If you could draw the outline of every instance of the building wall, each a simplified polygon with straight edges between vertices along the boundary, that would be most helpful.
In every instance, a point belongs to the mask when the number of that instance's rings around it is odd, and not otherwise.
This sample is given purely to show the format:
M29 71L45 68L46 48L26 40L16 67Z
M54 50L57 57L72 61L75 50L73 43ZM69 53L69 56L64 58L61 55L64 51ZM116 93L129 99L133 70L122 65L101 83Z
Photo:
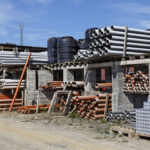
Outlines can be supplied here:
M96 91L94 87L96 82L96 70L102 68L102 67L111 68L111 71L106 74L108 81L105 82L110 82L112 81L112 110L114 112L120 111L131 110L137 108L142 108L143 106L143 102L148 100L148 95L142 94L144 95L138 94L127 94L122 91L123 87L124 81L123 77L126 70L126 66L122 66L115 62L111 62L107 63L107 62L103 64L106 66L102 66L102 64L93 64L96 66L95 68L83 67L84 72L85 90L83 94L86 95L94 95L99 93L100 92ZM27 88L25 92L25 103L26 105L30 105L34 103L36 103L38 90L39 92L40 90L40 103L49 103L51 100L54 92L53 92L49 90L43 90L39 87L44 84L45 84L50 81L53 81L53 72L48 70L38 70L37 73L38 74L36 77L36 71L34 70L27 70L27 76L26 74L27 82ZM63 72L63 81L74 81L74 71L72 71L77 69L78 68L67 69L66 67L62 68ZM138 65L140 66L136 66L136 70L143 68L143 66ZM36 89L36 85L38 79L38 89ZM111 80L110 81L110 76L112 76L112 80ZM149 67L150 69L150 64Z
M43 90L39 87L42 85L45 85L47 82L52 81L53 81L53 73L51 71L47 70L38 70L37 73L37 77L36 74L36 70L27 70L27 74L26 79L27 83L27 87L25 91L25 105L31 105L36 104L37 100L37 96L39 91L39 104L49 104L52 98L54 92L52 91L47 90ZM36 85L38 82L38 86L36 89Z
M115 112L120 111L131 110L137 108L142 108L143 106L143 102L146 101L147 101L148 95L144 94L127 94L122 91L123 87L124 80L123 78L126 68L125 66L121 66L117 65L114 64L112 67L112 86L113 84L112 91L112 111ZM140 65L139 68L140 70ZM137 67L136 69L138 69Z

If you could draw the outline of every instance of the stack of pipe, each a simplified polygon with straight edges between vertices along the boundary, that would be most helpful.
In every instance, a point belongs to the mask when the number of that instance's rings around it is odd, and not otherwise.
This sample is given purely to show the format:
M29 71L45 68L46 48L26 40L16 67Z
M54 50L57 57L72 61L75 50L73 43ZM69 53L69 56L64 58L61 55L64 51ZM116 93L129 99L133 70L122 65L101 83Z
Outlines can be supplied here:
M137 71L134 75L134 73L129 73L124 75L124 83L123 92L136 93L149 93L149 76L148 74L141 71Z
M127 122L135 122L136 120L136 114L135 110L131 111L119 112L108 112L106 116L106 119L109 121L114 122L118 122L122 121Z
M65 108L67 96L69 94L59 94L58 97L57 101L57 105L58 111L63 112L64 108ZM73 91L72 94L74 96L80 96L81 94L77 91ZM72 103L71 102L69 110L71 111L74 107Z
M29 52L25 52L9 51L0 51L0 64L3 65L24 65L26 61L27 57L28 59ZM43 52L32 52L31 59L30 57L30 62L28 63L33 64L47 64L48 60L48 56L47 51Z
M17 88L19 81L20 80L14 79L0 79L0 88L3 89L12 89ZM20 87L21 88L25 88L26 86L26 81L24 80L22 80Z
M44 89L49 89L58 90L64 88L62 86L62 82L60 81L53 81L49 82L45 85L39 86Z
M93 29L90 34L89 38L91 39L91 42L89 46L90 50L88 51L82 52L79 51L77 56L74 58L77 60L83 59L87 59L96 56L115 56L120 55L121 57L124 53L124 48L126 51L126 55L140 55L149 54L150 52L150 31L138 29L128 28L123 27L119 26L113 26L104 28L97 29Z
M71 87L77 88L82 87L84 87L84 83L85 85L84 81L72 81L68 82L62 82L62 86Z
M19 112L17 113L31 114L36 112L36 110L37 106L35 105L31 105L27 106L19 107L17 111ZM43 111L47 111L50 105L48 104L40 104L39 107L39 112Z
M9 95L0 95L0 111L8 111L13 99L12 100L12 96L11 95L7 96ZM22 101L24 101L20 98L17 98L15 101L14 105L13 110L17 110L18 107L22 106Z
M66 99L62 98L58 100L57 107L59 110L57 111L63 112L65 107L66 101Z
M105 94L98 94L100 95L92 96L78 96L72 97L71 101L71 105L76 108L77 113L80 117L88 119L100 119L104 118L106 103L106 99L107 95ZM109 94L108 105L108 107L106 109L107 111L111 111L112 110L111 105L112 107L111 94Z

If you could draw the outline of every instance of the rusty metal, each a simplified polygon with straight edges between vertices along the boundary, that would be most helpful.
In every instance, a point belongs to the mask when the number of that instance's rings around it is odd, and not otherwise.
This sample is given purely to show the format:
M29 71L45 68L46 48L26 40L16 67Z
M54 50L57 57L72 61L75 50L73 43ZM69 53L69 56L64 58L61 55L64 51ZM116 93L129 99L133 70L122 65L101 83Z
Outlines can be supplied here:
M95 86L96 89L103 88L111 88L112 87L112 83L96 83Z
M19 112L17 113L23 113L27 114L36 113L36 107L38 106L34 105L28 105L30 106L19 107L17 111ZM49 104L40 104L39 107L39 112L43 110L47 111L49 107Z
M52 81L50 82L49 82L45 85L41 85L40 87L44 89L50 89L55 90L59 90L63 89L62 84L62 82L60 81Z

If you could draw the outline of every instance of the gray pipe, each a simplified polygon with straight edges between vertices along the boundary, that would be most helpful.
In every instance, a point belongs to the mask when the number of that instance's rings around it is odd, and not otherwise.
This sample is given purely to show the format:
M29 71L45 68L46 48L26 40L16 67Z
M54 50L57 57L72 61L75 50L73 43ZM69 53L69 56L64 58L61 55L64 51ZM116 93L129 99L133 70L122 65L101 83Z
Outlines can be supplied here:
M149 49L150 52L150 44L141 44L128 42L126 43L127 47L141 48L145 48ZM124 46L124 42L120 41L107 40L106 43L106 45L111 45L120 46Z
M124 32L116 31L111 30L107 30L106 32L105 30L105 37L110 37L114 35L115 36L119 36L124 37ZM136 34L132 33L128 33L128 37L133 38L146 39L150 40L150 36L146 35Z
M145 44L150 44L150 40L139 39L135 38L127 38L127 41L130 42L138 43ZM118 36L112 36L109 38L108 39L107 36L105 40L109 40L109 39L117 41L124 41L124 37Z
M135 48L131 47L127 47L126 50L128 51L135 52L139 53L137 52L144 53L150 53L150 50L148 49ZM112 50L117 50L120 51L118 50L123 51L123 46L109 46L109 49ZM107 49L107 48L106 47L106 49Z
M132 33L141 34L150 35L150 31L142 30L140 29L128 28L128 33ZM111 26L112 29L117 31L121 31L124 32L125 30L125 28L124 27L116 26Z
M105 55L123 55L123 51L118 51L106 50L105 53ZM145 53L140 53L130 52L126 52L127 55L143 55Z

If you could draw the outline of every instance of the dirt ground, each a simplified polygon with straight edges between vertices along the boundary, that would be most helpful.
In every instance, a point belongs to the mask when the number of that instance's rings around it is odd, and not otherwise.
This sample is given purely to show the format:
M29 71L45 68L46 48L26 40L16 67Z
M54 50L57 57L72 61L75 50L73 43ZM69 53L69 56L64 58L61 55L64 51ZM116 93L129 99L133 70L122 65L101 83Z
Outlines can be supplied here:
M109 123L104 122L106 121L97 121L74 118L65 117L57 114L54 114L51 116L45 113L40 114L36 115L24 115L15 113L2 112L4 113L0 113L0 150L150 150L150 140L139 139L124 137L120 137L109 134L109 128L115 124Z

